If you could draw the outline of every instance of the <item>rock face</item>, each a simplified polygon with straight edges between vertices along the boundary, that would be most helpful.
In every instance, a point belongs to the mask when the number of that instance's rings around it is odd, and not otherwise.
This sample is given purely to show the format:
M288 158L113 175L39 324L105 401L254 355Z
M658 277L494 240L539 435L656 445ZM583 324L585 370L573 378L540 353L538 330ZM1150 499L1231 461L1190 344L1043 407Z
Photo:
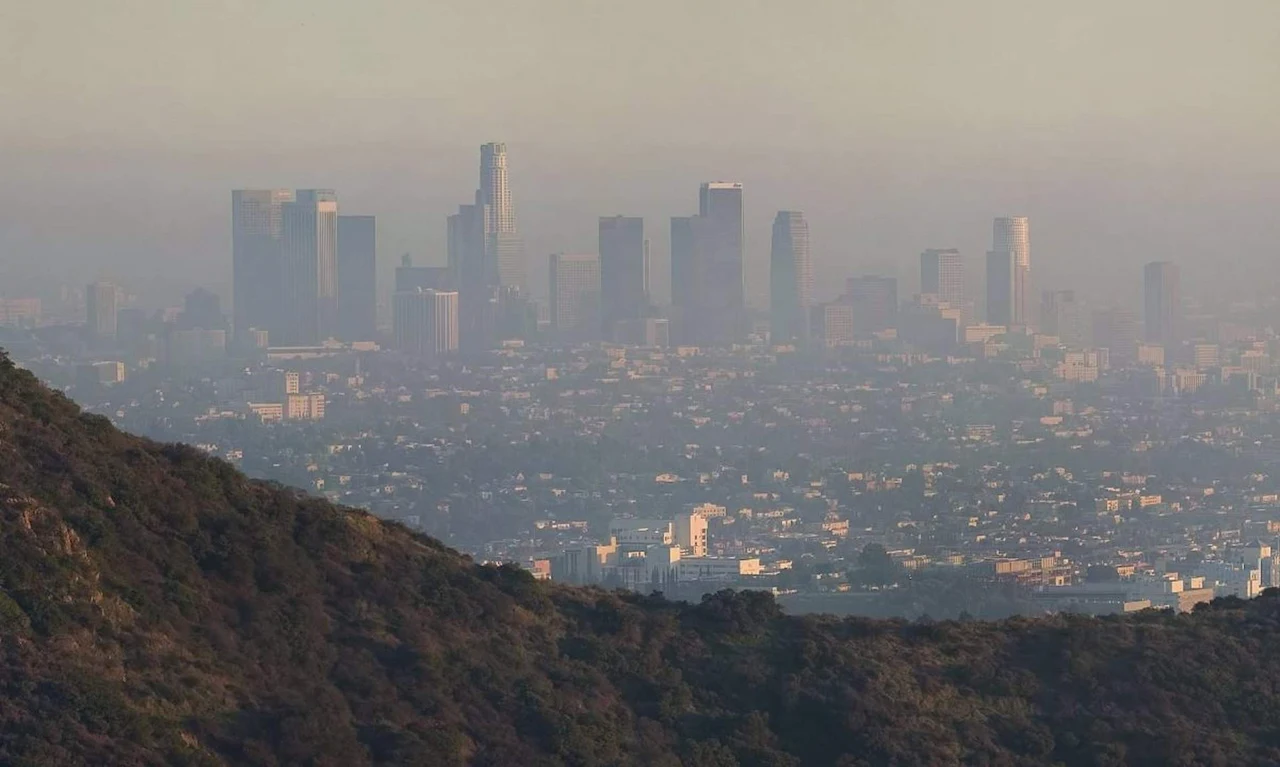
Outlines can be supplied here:
M1122 619L1053 618L989 623L916 624L782 615L768 594L723 592L696 605L535 582L516 568L480 567L429 538L243 475L189 447L159 444L118 432L101 417L88 415L0 357L0 763L20 765L363 765L646 765L1239 764L1280 762L1280 733L1270 706L1280 669L1280 600L1270 595L1249 604L1222 600L1190 616L1148 614Z

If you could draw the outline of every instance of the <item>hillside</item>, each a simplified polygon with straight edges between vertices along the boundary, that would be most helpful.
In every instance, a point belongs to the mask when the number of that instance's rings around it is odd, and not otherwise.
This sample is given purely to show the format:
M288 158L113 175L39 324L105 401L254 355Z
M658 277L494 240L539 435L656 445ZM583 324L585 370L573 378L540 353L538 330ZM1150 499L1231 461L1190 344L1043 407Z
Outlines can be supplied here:
M1217 603L1192 615L930 624L783 616L768 595L721 593L698 605L538 583L516 569L479 567L437 543L368 516L247 478L189 447L157 444L119 432L0 359L0 764L359 765L647 765L1244 764L1280 762L1280 726L1272 712L1280 677L1280 597Z

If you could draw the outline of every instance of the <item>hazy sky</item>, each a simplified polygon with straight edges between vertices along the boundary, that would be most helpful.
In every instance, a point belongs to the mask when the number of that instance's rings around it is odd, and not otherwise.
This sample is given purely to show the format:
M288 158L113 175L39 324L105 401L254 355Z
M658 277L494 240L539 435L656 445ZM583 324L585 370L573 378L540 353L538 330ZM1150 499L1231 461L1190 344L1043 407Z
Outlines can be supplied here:
M920 249L960 246L976 269L996 214L1030 215L1035 286L1087 288L1092 278L1112 297L1137 295L1140 262L1163 257L1183 263L1184 281L1216 291L1233 280L1273 292L1280 258L1280 2L1273 0L924 1L578 0L0 0L0 293L22 294L25 274L77 285L94 276L111 277L165 302L201 282L225 291L230 279L229 190L237 186L335 187L344 211L379 215L380 262L387 270L405 250L422 262L443 261L444 217L475 190L480 142L508 142L513 191L535 286L544 285L546 253L594 250L596 216L620 213L646 216L661 293L667 283L668 217L695 212L698 181L724 178L746 183L749 293L764 292L770 221L777 209L801 209L809 215L822 299L834 294L836 280L867 269L899 272L910 290Z

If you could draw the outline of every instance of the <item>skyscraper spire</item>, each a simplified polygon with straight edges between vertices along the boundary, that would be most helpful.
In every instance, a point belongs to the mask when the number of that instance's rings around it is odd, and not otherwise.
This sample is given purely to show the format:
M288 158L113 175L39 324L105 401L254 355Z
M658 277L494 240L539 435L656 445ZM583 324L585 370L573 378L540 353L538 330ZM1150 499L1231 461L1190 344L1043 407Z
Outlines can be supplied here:
M484 208L486 271L492 285L523 289L525 280L522 245L517 232L516 221L509 181L506 144L495 142L481 145L480 174L477 203Z

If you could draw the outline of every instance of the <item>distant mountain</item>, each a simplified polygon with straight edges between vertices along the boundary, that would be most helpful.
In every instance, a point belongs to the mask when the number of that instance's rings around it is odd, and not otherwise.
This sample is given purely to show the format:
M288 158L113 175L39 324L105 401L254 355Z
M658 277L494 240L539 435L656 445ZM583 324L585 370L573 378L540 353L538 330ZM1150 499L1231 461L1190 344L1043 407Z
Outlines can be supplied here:
M697 605L540 583L515 568L484 567L400 526L246 477L189 447L158 444L119 432L0 359L0 765L806 765L1279 764L1280 598L1220 601L1194 614L930 624L783 616L767 594L722 592Z

